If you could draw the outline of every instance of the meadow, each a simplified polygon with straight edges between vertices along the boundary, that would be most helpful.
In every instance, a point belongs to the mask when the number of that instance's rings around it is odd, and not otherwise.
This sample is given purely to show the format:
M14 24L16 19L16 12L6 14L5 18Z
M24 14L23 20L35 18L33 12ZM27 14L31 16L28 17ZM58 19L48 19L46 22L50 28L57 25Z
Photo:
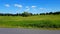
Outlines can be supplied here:
M39 15L37 16L31 16L27 17L17 16L0 16L0 28L18 28L22 27L25 28L23 27L32 28L60 28L60 15Z

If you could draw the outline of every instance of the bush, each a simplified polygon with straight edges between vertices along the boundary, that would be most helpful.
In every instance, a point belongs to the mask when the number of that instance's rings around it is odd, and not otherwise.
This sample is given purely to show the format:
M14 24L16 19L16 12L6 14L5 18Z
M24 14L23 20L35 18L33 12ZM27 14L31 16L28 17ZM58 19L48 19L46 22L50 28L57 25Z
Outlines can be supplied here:
M32 13L24 12L22 14L23 17L27 17L32 15Z

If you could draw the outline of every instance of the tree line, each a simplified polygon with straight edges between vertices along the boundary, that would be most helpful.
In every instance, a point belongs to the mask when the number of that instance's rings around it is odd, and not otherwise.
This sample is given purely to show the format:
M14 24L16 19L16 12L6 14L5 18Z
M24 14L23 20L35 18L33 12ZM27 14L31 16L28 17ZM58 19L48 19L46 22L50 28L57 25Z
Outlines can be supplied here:
M0 16L21 16L25 17L30 16L41 15L59 15L60 13L60 11L56 11L58 12L52 12L46 13L34 14L26 12L14 14L5 13L7 14L1 13L0 12Z

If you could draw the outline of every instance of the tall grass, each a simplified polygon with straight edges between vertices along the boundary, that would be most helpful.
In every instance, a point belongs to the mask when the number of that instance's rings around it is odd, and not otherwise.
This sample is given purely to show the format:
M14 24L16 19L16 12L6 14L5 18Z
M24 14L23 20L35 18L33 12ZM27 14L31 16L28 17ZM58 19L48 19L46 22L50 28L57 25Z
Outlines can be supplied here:
M4 27L8 26L6 27L11 27L9 26L14 27L26 27L39 28L60 28L60 15L42 15L40 16L35 16L27 17L15 16L0 16L0 27L4 26Z
M20 27L37 27L37 28L60 28L60 23L58 23L58 21L57 22L53 22L48 20L40 20L40 21L5 21L4 23L3 21L0 21L0 25L15 26L17 27L20 26ZM60 21L59 22L60 22Z

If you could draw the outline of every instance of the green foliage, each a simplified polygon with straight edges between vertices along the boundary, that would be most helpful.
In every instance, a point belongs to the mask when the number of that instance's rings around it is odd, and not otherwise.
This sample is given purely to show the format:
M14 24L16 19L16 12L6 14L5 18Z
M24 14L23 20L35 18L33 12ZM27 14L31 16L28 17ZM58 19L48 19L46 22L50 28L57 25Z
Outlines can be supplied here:
M33 16L27 17L15 16L0 16L0 27L5 26L3 27L8 27L6 26L10 27L9 26L13 27L11 26L18 27L26 27L39 28L60 28L60 15L42 15L40 16Z
M55 23L49 20L42 20L38 21L6 21L8 22L4 21L6 22L0 21L0 25L3 25L12 26L19 27L17 26L26 27L30 27L28 26L35 28L33 27L42 28L60 28L60 23L56 22ZM57 23L59 24L56 24Z
M44 13L37 14L39 13L35 14L34 14L26 12L14 14L6 13L7 14L1 13L0 12L0 16L21 16L25 17L32 16L44 15L60 15L60 11L58 11L54 12Z
M24 13L23 11L22 16L25 17L31 16L31 13L25 12Z

